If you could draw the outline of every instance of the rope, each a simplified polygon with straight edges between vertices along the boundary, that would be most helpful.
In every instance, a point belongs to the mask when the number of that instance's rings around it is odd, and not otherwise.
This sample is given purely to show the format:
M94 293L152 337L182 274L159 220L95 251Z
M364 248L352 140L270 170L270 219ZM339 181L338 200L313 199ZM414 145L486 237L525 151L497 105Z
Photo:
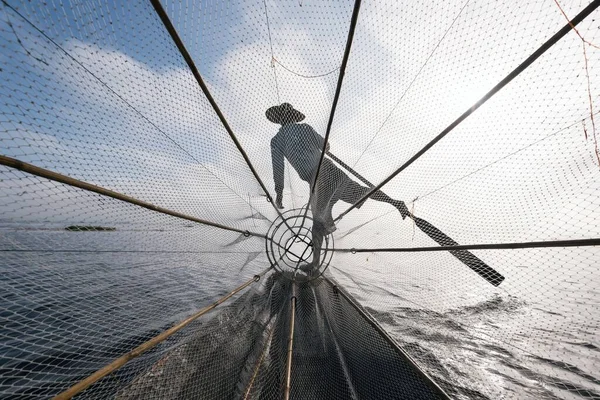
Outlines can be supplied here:
M337 67L334 69L328 72L322 74L314 75L307 75L296 72L291 69L287 67L274 57L273 56L272 61L275 63L279 64L282 68L291 73L300 77L310 79L324 77L329 75L339 70L340 70L341 67Z
M0 164L34 175L92 192L145 208L150 210L182 219L222 229L259 237L267 239L265 235L220 224L191 216L164 208L155 205L121 193L82 181L56 172L32 165L16 159L0 155Z
M600 49L600 47L589 41L584 38L581 34L576 28L575 24L572 23L564 10L558 1L559 0L554 0L555 3L564 17L567 21L571 28L580 38L583 42L597 49Z
M20 45L27 55L31 57L37 61L49 67L49 63L45 60L43 58L34 56L27 48L23 43L20 38L10 19L8 14L4 14L6 15L6 22L7 24L11 29L19 45ZM7 3L3 1L4 5Z
M275 80L275 84L277 96L278 104L282 103L281 102L278 82L276 70L274 65L273 60L275 60L272 42L272 38L271 33L269 20L267 7L266 0L263 0L263 1L265 12L267 26L269 43L270 47L271 57L271 67L273 70Z
M598 166L600 166L600 152L598 145L597 135L594 117L593 103L591 89L590 79L589 74L586 44L593 48L600 49L600 47L585 39L572 23L569 20L567 15L557 0L553 0L562 14L568 22L574 32L578 35L582 42L585 69L587 84L588 103L589 105L592 128L592 134L594 142L594 148L596 157L598 162ZM587 130L584 124L584 130L586 141L588 138Z
M586 74L587 88L588 100L589 110L592 127L592 135L593 137L595 154L598 162L598 166L600 167L600 151L598 145L596 126L594 116L594 109L592 97L590 78L589 76L588 61L586 46L585 40L582 44L585 69ZM585 134L587 141L587 131ZM585 124L584 126L584 132L585 130Z
M126 363L158 345L166 339L182 329L198 318L204 315L253 283L259 281L262 276L271 268L268 268L236 288L225 296L172 327L137 347L133 350L112 362L76 384L67 390L54 397L53 400L64 400L69 399L83 391L101 379L125 365Z
M393 107L375 134L371 139L354 164L353 167L356 167L362 157L386 124L398 106L402 101L408 92L437 50L468 4L471 0L467 0L454 19L442 36L412 80L402 94L399 99Z
M485 103L493 96L524 71L571 30L573 26L577 25L597 8L600 6L600 0L594 0L577 15L574 19L564 26L510 73L489 91L479 100L420 150L379 184L373 188L345 211L338 216L334 221L338 221L359 204L366 200L374 193L381 188L414 162L467 118Z

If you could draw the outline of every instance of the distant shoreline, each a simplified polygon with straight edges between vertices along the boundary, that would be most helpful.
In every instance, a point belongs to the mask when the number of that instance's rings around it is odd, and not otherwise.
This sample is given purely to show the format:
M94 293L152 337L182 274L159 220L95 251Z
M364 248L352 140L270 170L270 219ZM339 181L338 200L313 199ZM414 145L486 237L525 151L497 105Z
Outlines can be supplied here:
M65 230L70 231L116 231L116 228L114 227L92 226L78 225L71 225L73 226L68 226L64 228Z

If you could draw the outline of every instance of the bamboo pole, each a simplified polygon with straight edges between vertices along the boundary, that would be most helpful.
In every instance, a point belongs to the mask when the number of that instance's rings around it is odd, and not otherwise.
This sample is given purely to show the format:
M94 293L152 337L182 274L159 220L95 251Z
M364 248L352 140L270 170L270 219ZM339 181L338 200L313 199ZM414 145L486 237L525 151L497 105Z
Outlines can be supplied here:
M270 331L270 333L265 343L263 350L254 370L253 375L249 383L246 391L244 396L244 400L247 400L249 397L255 380L258 375L261 366L268 350L274 333L275 327L273 326Z
M291 299L291 307L290 326L290 330L288 342L287 360L286 367L286 380L284 396L284 400L289 400L290 396L291 386L291 376L292 362L293 348L294 332L295 322L296 300L296 296L295 283L293 283L293 295Z
M208 306L203 308L196 313L172 327L151 339L147 341L128 353L118 358L112 362L53 398L53 400L63 400L70 399L74 396L80 393L101 379L120 368L128 362L154 347L185 327L198 318L204 315L233 296L253 283L258 281L268 270L267 269L260 273L236 288L225 296Z
M420 252L443 251L466 250L487 250L510 249L545 248L571 247L600 246L600 238L592 238L588 239L559 240L547 241L521 242L505 243L483 244L457 245L453 246L445 246L401 248L340 248L334 249L331 251L356 253L367 252Z
M259 237L267 239L265 235L228 226L209 221L191 216L154 205L127 195L99 186L95 185L46 169L6 156L0 155L0 164L34 175L96 193L142 207L147 209L179 218L226 230Z
M519 65L475 103L421 149L380 183L375 186L336 218L333 220L336 222L342 218L352 210L393 179L400 173L407 168L472 114L498 92L529 67L547 51L551 48L561 39L569 33L581 22L588 16L594 12L600 5L600 0L595 0L591 2L570 21L545 42Z

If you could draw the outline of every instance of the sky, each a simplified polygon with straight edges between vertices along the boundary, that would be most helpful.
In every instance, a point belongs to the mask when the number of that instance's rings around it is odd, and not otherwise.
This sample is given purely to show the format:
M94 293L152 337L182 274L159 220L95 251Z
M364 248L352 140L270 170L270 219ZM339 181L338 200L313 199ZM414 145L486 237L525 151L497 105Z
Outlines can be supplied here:
M0 9L3 69L0 140L4 154L113 189L171 209L245 228L254 223L249 214L272 220L277 216L210 106L149 3L141 2L51 2L45 7L9 2L21 15L3 5ZM587 46L589 90L581 39L573 31L510 84L384 188L389 195L404 200L417 215L429 219L461 243L565 239L598 236L598 172L589 105L598 103L600 51ZM554 1L490 2L441 0L424 3L363 2L330 138L331 151L375 184L385 179L566 23ZM325 135L354 3L348 1L329 3L311 1L197 2L167 2L163 4L216 101L267 188L273 191L269 142L279 127L264 118L265 109L280 102L289 102L306 115L306 122ZM413 234L413 228L385 205L370 202L346 216L338 226L339 245L365 247L431 245L429 237ZM284 201L287 209L302 206L308 200L308 187L288 165ZM3 171L4 201L14 205L5 215L18 216L21 203L13 199L25 191L10 171ZM590 42L598 42L597 11L577 28ZM381 237L380 216L386 216L402 227ZM572 17L588 2L572 1L562 7ZM376 218L362 231L352 229ZM334 215L349 207L339 202Z

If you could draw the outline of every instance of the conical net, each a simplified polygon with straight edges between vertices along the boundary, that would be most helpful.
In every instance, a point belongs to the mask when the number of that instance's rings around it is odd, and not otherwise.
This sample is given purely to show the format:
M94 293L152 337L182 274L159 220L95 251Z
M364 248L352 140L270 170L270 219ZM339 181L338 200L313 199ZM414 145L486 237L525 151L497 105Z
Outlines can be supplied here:
M33 2L0 0L0 398L50 398L60 393L245 284L238 293L78 392L80 398L401 399L455 398L460 399L600 399L600 137L600 14L597 1L344 1L59 1Z

